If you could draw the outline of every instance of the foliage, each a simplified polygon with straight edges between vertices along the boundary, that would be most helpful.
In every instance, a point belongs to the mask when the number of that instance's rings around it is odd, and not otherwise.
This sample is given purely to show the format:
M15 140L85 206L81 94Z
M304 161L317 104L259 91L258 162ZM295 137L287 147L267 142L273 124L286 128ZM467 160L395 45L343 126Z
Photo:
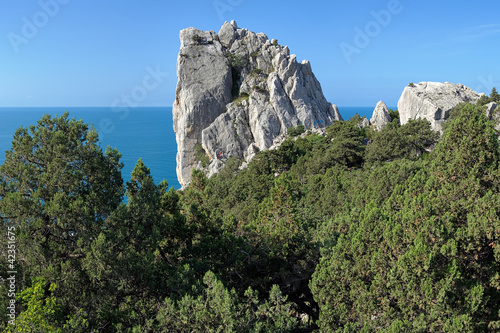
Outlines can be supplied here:
M393 122L398 121L396 122L400 123L400 118L399 111L397 110L388 109L391 120L391 122Z
M223 170L209 179L201 170L193 170L191 184L183 190L169 190L166 180L156 184L145 164L139 159L125 187L121 177L120 154L111 148L102 153L95 131L82 122L68 119L68 115L52 118L46 116L35 126L19 129L0 169L0 213L4 234L10 225L16 228L16 261L18 297L17 326L5 326L8 318L5 308L0 309L1 327L5 332L25 329L59 332L190 332L194 331L241 332L298 332L302 331L349 332L451 331L456 332L496 331L500 329L500 246L500 200L499 151L497 135L481 108L463 104L451 112L441 140L424 119L400 124L397 111L391 111L392 121L379 132L359 128L360 116L328 126L324 135L306 133L297 125L279 148L258 153L244 169L240 160L229 158ZM6 284L0 284L0 302L8 302ZM0 266L6 272L9 263L4 254ZM208 159L200 145L195 153ZM6 237L0 239L0 247L7 248Z
M202 144L199 144L195 146L195 157L197 161L201 162L202 167L205 168L209 165L210 161L210 160L206 153L201 145Z
M437 141L439 134L431 129L430 123L426 120L422 119L413 120L411 119L405 124L400 126L399 121L394 121L388 124L383 128L372 136L373 142L367 146L365 159L367 163L381 162L404 158L411 159L416 159L432 148Z
M5 162L0 168L0 209L4 234L9 225L16 229L16 244L18 261L16 287L20 289L28 287L31 277L45 277L49 283L57 282L60 287L55 291L57 299L62 303L64 313L68 314L69 309L83 308L86 313L91 313L93 297L82 292L82 285L88 284L88 277L82 266L82 261L95 239L106 225L107 220L121 202L123 194L123 183L120 172L122 165L119 160L121 155L115 150L108 148L104 154L98 144L97 132L81 121L70 120L67 113L60 117L44 116L37 125L18 129L15 134L12 143L12 149L6 152ZM6 248L5 240L1 239L0 243Z
M486 119L480 108L466 106L445 132L442 140L421 169L403 183L395 187L389 199L379 203L369 200L359 214L351 214L349 230L340 236L337 243L321 260L311 282L311 287L321 309L319 326L325 331L340 331L344 329L393 330L398 327L408 331L474 331L497 330L499 322L498 305L500 299L496 286L498 266L496 239L500 226L497 194L499 190L498 173L498 142L491 124Z
M202 37L196 34L192 36L192 40L197 43L200 43L202 39Z
M240 93L241 75L243 71L247 70L249 65L249 60L248 55L244 55L232 53L228 53L228 60L231 68L232 78L232 93L233 99L239 98Z
M46 284L44 278L38 278L32 286L24 290L16 297L22 304L26 308L17 317L15 321L15 325L9 324L3 332L5 333L30 332L48 332L61 333L66 332L71 333L82 332L86 332L88 328L88 324L81 310L77 311L76 314L65 320L62 315L60 306L53 293L57 286L52 283L46 291ZM45 296L46 292L51 295Z
M359 123L358 119L352 119L346 122L336 122L327 128L327 134L326 138L331 141L330 147L325 151L329 155L328 157L338 163L350 167L362 165L365 147L363 143L364 136L362 129L360 129L358 125Z
M478 106L482 106L492 102L499 103L500 103L500 93L499 95L495 87L492 88L489 98L487 95L482 95L478 101L477 104Z
M249 98L249 94L245 92L240 92L238 97L233 100L233 104L234 103L238 105L242 105L240 104L245 100L249 101L248 100Z
M201 295L195 297L187 295L176 302L167 298L158 313L158 321L161 328L158 332L190 332L194 331L215 332L288 332L298 327L299 323L293 319L293 312L291 303L287 302L287 297L283 295L277 285L272 288L267 301L259 301L258 293L248 288L241 300L234 289L228 290L212 271L208 271L203 278L205 287Z

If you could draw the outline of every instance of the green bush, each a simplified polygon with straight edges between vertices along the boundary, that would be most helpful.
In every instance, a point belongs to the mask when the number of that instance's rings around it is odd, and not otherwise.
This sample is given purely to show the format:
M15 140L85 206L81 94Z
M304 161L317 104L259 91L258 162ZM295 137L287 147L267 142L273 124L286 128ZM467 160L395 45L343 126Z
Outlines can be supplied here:
M205 168L209 165L210 161L209 157L206 154L201 144L199 144L195 146L195 156L197 161L201 162L203 168Z

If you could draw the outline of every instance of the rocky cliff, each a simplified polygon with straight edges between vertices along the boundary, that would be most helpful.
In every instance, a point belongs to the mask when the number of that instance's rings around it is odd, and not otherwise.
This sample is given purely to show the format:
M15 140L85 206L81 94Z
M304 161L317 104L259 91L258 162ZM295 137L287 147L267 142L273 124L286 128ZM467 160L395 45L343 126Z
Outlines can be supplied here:
M279 45L276 40L270 40L264 33L256 33L240 28L233 22L224 24L218 33L188 28L180 32L181 45L177 63L177 72L178 80L173 108L174 128L178 147L177 162L177 175L180 183L184 186L190 182L192 169L204 165L209 171L209 175L218 171L229 157L235 156L249 161L257 152L281 144L289 127L301 124L310 129L321 130L335 121L342 119L336 106L327 101L308 61L298 62L295 55L290 55L288 47Z
M472 89L461 84L430 82L422 82L417 84L409 84L404 90L398 102L398 109L400 116L401 124L407 123L409 119L423 118L429 120L433 129L442 133L442 124L448 117L450 109L463 102L476 103L481 95L472 90Z

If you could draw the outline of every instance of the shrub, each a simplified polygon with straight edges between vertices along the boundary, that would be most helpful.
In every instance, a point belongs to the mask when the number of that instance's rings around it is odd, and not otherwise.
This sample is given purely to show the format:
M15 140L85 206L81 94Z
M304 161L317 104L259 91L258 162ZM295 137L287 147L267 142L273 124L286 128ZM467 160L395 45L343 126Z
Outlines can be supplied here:
M195 147L195 156L197 161L201 162L203 168L206 168L210 162L210 160L208 156L206 154L201 144L197 144Z
M258 85L254 85L253 87L252 85L252 89L253 89L258 92L262 93L266 93L267 91L268 90Z
M195 42L200 43L202 39L202 37L196 34L192 36L192 40Z

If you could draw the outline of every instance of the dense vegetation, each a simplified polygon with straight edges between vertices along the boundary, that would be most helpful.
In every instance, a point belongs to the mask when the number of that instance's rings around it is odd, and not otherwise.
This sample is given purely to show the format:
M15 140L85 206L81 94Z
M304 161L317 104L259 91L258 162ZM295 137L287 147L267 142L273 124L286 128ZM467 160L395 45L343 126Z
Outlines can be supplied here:
M240 161L229 159L224 170L208 180L200 170L193 171L192 183L184 191L169 190L165 180L156 186L147 167L139 160L128 183L122 184L120 153L109 148L102 152L95 130L82 122L69 119L68 114L54 118L46 116L34 127L18 129L0 171L0 216L2 220L2 272L13 271L7 258L8 228L15 227L17 325L5 325L9 319L7 306L0 307L1 324L5 332L302 332L317 330L324 332L471 332L500 330L500 184L498 135L480 106L463 105L439 139L426 120L416 120L400 126L396 111L391 113L394 120L379 132L359 127L359 117L331 125L323 137L294 128L279 149L259 153L247 167L239 171ZM8 283L0 284L0 303L9 304Z

